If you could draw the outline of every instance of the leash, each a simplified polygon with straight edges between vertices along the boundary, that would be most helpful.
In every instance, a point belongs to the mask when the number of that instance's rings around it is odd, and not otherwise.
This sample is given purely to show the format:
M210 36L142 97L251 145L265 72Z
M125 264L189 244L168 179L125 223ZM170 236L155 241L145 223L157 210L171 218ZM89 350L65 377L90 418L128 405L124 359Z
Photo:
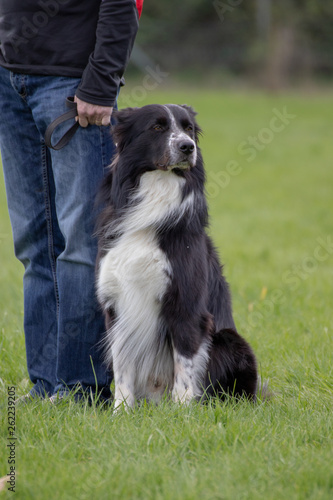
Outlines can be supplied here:
M54 150L59 150L63 148L68 143L75 133L79 126L79 122L75 122L56 144L52 145L51 139L54 131L58 126L64 122L77 116L77 105L74 101L74 97L68 97L66 100L66 106L70 109L68 111L57 118L47 127L44 138L46 146Z

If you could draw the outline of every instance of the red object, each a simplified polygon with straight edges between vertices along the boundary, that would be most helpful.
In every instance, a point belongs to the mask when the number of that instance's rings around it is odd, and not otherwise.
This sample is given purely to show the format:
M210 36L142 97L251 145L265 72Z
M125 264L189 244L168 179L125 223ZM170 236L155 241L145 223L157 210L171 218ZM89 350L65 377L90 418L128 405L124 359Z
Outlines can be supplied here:
M141 16L143 5L143 1L145 0L136 0L137 10L138 8L139 17Z

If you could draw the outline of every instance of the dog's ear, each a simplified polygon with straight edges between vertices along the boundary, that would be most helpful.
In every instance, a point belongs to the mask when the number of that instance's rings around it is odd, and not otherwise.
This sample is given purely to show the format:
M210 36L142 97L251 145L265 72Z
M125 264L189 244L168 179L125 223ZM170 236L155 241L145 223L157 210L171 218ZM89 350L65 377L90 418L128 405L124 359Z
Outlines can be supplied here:
M183 105L179 105L183 108L188 112L189 112L189 114L193 116L193 119L197 114L197 113L191 106L184 104Z
M118 151L119 153L123 150L126 143L130 142L130 131L135 121L135 112L140 108L125 108L120 110L115 110L112 115L116 122L112 129L112 135Z
M185 109L191 117L194 123L195 127L195 134L196 140L197 142L199 140L199 136L202 134L202 130L199 126L197 122L195 116L196 118L197 113L192 107L185 104L184 104L180 106Z
M133 113L134 113L140 108L134 107L129 107L119 110L115 110L112 115L115 119L117 124L126 122L133 117Z

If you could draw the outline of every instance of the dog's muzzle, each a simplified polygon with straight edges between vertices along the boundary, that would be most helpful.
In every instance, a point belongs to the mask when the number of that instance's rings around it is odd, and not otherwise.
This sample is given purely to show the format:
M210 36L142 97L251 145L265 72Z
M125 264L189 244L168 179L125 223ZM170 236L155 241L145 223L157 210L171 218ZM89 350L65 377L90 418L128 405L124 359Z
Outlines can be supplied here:
M195 166L196 160L196 147L195 142L191 140L181 141L178 146L179 155L179 159L176 165L176 168L186 170L191 168Z
M196 144L191 138L187 137L177 141L173 140L170 140L168 150L166 156L167 160L160 163L158 167L164 170L172 170L176 169L187 170L195 166L197 155Z
M182 140L178 142L177 147L178 151L179 159L177 163L177 168L182 168L184 169L193 167L196 161L196 146L193 140L189 138L189 139Z

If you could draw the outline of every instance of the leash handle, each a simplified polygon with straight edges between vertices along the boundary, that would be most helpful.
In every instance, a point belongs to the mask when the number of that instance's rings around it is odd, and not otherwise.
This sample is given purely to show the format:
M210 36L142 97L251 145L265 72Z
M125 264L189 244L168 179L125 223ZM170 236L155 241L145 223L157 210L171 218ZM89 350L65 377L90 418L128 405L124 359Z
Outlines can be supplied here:
M44 138L46 146L54 150L59 150L63 148L68 143L75 133L79 126L79 122L75 122L56 144L52 145L51 139L53 133L57 126L64 122L77 116L77 105L74 101L74 97L68 97L66 100L66 104L70 111L68 111L57 118L47 127Z

